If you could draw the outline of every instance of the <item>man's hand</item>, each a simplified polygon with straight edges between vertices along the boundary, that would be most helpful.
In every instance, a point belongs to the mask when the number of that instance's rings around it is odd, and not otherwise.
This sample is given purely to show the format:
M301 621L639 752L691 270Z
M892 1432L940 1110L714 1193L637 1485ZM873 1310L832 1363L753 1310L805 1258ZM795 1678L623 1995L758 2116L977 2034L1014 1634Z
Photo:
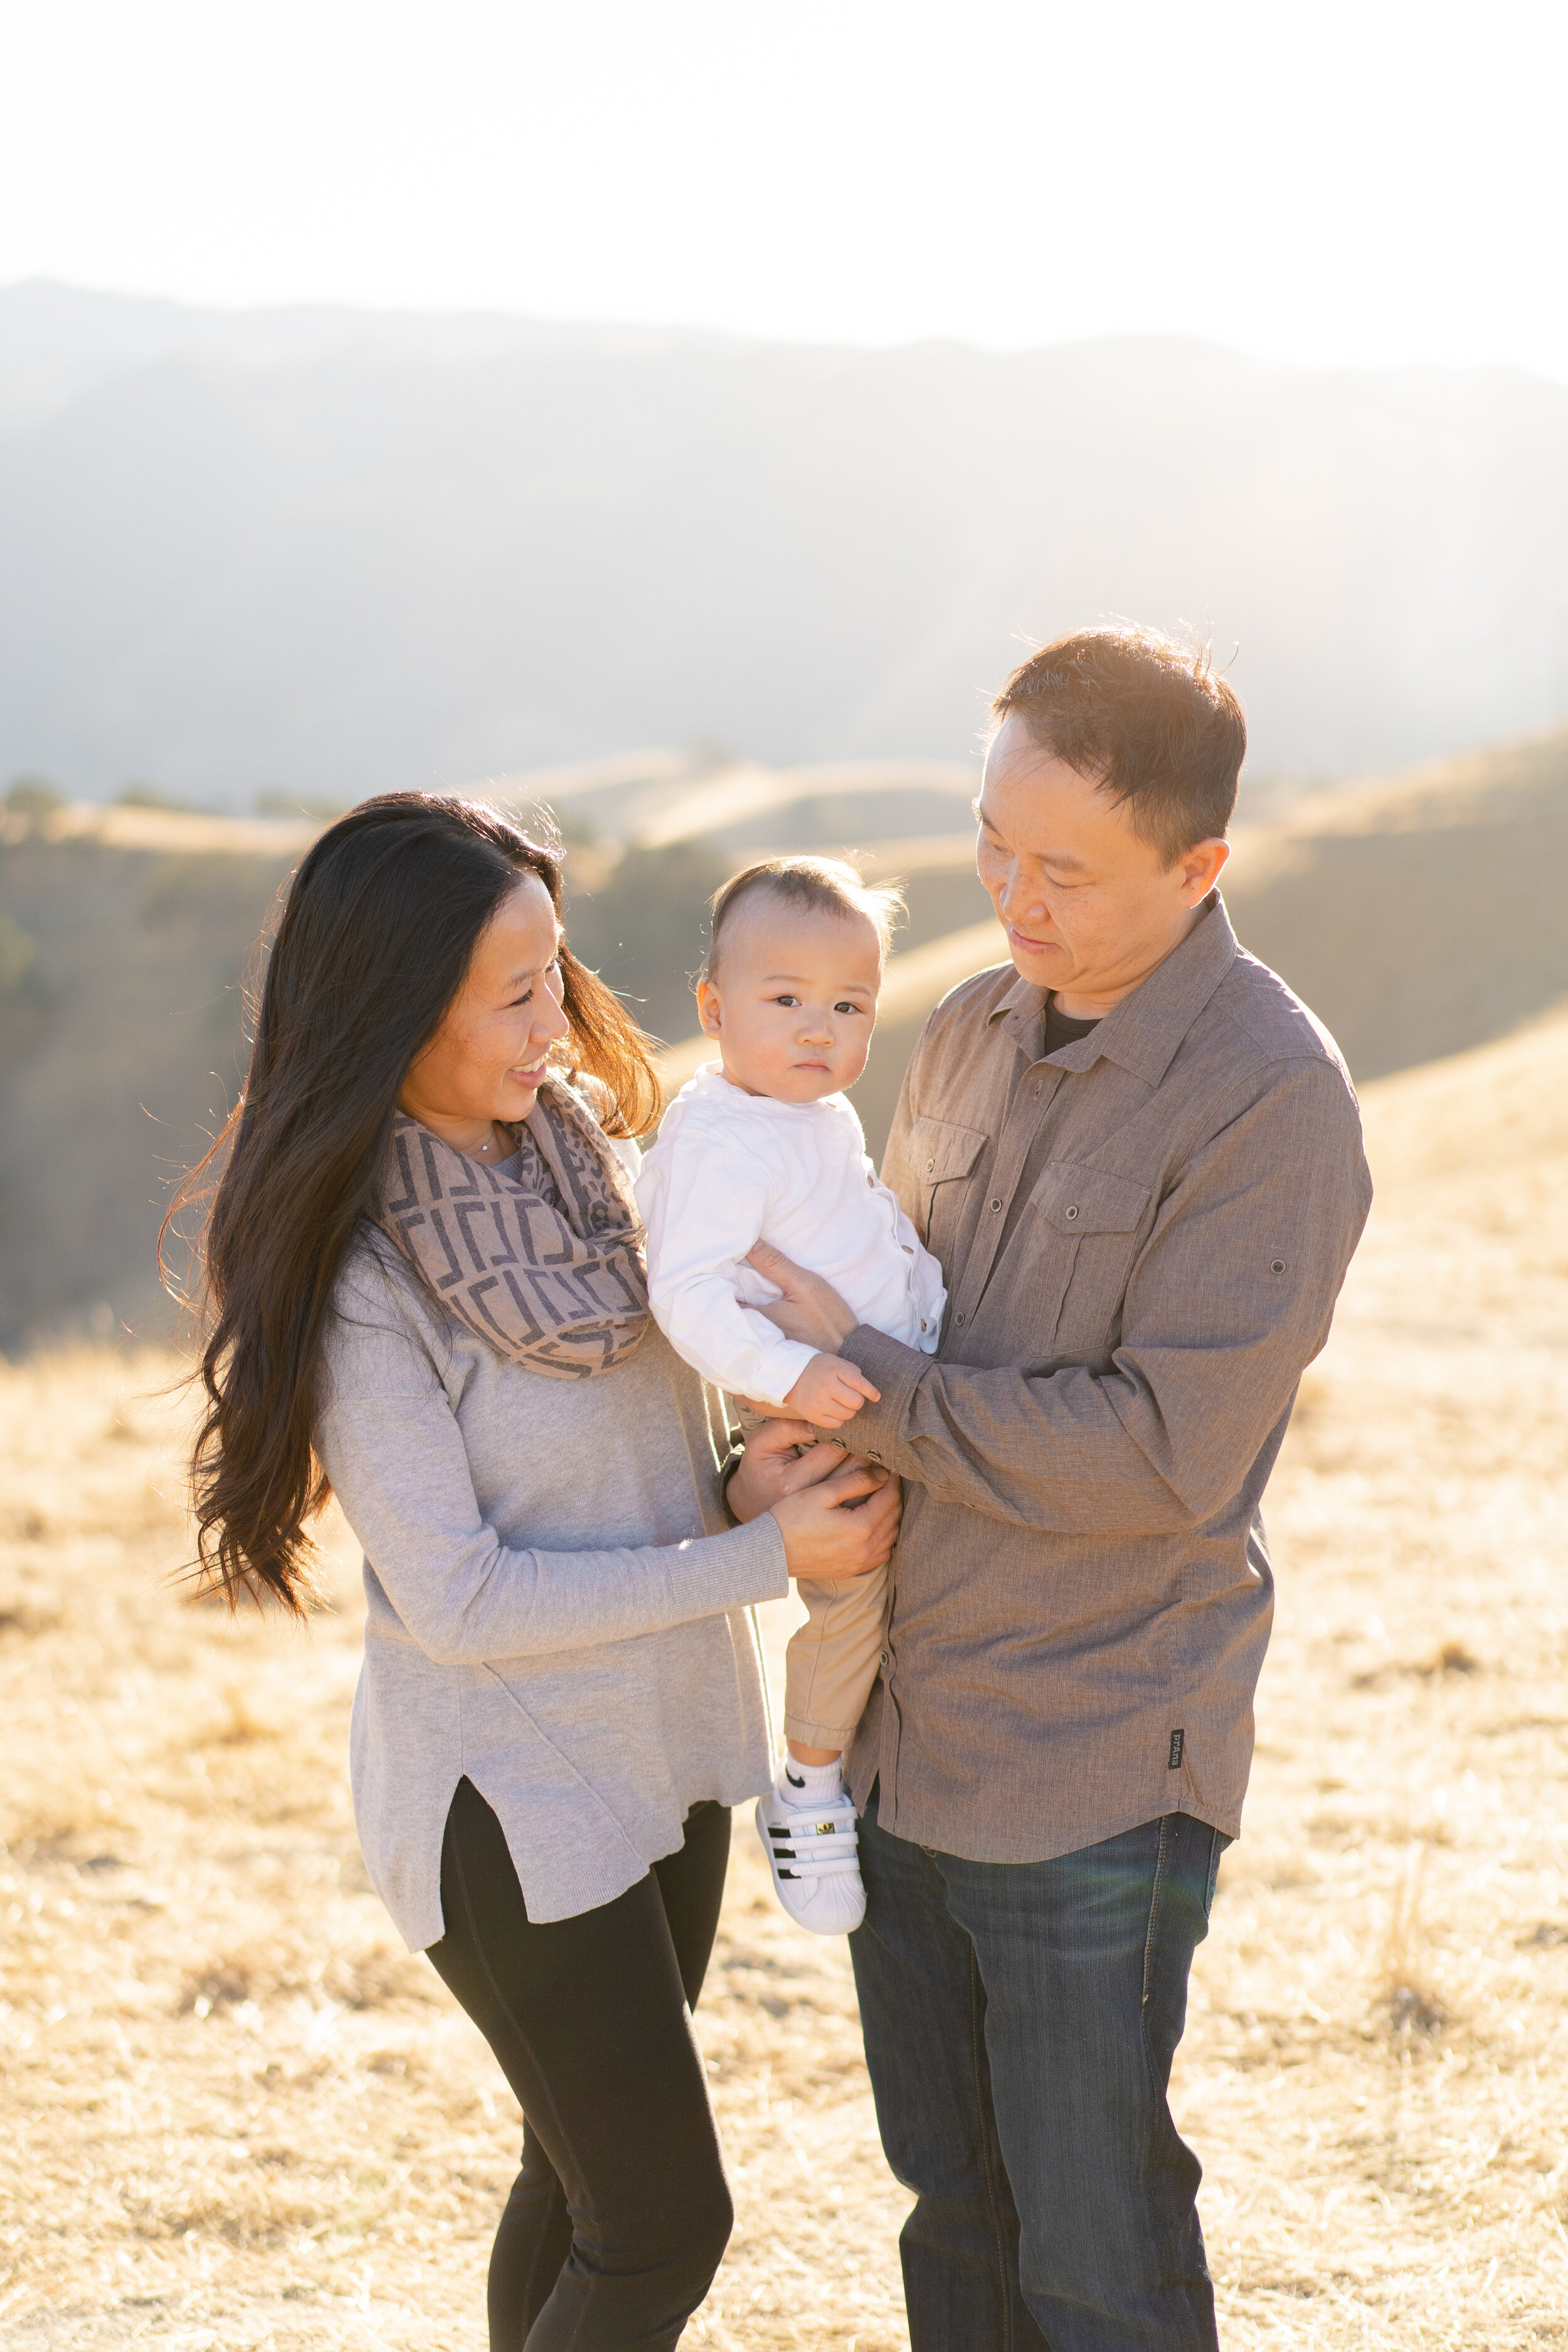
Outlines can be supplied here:
M753 1309L772 1321L787 1337L832 1356L857 1327L858 1318L826 1280L800 1267L772 1245L760 1241L748 1254L747 1261L781 1292L781 1298Z
M746 1524L773 1507L775 1503L820 1483L845 1464L845 1451L831 1441L816 1442L816 1432L802 1421L772 1420L748 1433L743 1454L726 1487L728 1506L734 1518Z
M772 1509L784 1538L788 1574L795 1578L830 1580L864 1574L886 1563L897 1539L901 1507L900 1484L884 1469L856 1457L802 1491L777 1501Z
M880 1393L855 1366L836 1355L820 1352L814 1356L784 1400L787 1410L803 1421L820 1428L838 1429L858 1412L864 1402L879 1402Z

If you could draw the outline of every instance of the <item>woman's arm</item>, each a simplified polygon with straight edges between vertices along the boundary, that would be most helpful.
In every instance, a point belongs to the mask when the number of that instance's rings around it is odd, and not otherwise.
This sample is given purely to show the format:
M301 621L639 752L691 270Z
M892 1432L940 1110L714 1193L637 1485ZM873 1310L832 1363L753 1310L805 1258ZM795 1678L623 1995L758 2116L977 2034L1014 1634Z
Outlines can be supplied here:
M623 1640L781 1595L788 1590L784 1540L778 1524L768 1517L734 1530L670 1545L556 1551L509 1547L485 1520L478 1502L460 1430L445 1396L406 1392L339 1397L321 1419L317 1450L342 1507L392 1605L415 1642L439 1663L470 1664L526 1654L540 1655Z
M742 1501L758 1503L748 1526L670 1545L556 1551L507 1547L479 1509L462 1436L435 1362L416 1336L390 1282L358 1297L334 1336L329 1402L318 1423L317 1450L338 1498L389 1600L413 1639L434 1659L458 1664L561 1651L628 1638L785 1593L789 1573L819 1578L864 1572L888 1556L897 1532L897 1486L877 1488L878 1473L862 1469L814 1486L784 1475L761 1502L752 1478L741 1486ZM843 1503L871 1494L865 1508L845 1511Z

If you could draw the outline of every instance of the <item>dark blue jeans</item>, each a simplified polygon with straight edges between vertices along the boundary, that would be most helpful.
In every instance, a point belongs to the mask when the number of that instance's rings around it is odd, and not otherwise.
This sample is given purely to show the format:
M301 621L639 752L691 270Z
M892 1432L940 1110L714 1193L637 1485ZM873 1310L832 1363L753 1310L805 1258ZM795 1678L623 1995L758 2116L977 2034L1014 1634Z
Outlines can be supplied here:
M1214 2352L1216 2342L1212 2290L1194 2199L1202 2170L1172 2123L1165 2092L1184 2026L1191 1956L1205 1933L1225 1835L1178 1811L1049 1863L977 1864L920 1846L879 1829L874 1794L860 1830L868 1916L850 1941L881 2138L894 2175L919 2198L900 2239L912 2352Z

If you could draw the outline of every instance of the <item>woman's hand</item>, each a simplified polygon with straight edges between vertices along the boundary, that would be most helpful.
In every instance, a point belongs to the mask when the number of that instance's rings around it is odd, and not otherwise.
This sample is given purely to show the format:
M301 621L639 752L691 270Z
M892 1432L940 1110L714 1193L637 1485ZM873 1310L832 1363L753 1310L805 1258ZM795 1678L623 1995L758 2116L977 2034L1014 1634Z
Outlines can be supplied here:
M845 1450L835 1443L816 1443L816 1432L804 1422L784 1418L772 1420L748 1432L743 1456L728 1481L727 1495L728 1508L735 1518L744 1524L770 1510L776 1502L823 1481L845 1463Z
M899 1481L879 1466L853 1456L825 1478L774 1503L772 1512L784 1538L787 1572L794 1578L829 1580L862 1575L884 1564L896 1543L901 1512L901 1492Z
M772 1245L760 1241L748 1254L747 1262L780 1290L781 1298L754 1309L771 1320L787 1338L833 1356L839 1352L842 1341L857 1328L858 1318L826 1280L800 1267Z

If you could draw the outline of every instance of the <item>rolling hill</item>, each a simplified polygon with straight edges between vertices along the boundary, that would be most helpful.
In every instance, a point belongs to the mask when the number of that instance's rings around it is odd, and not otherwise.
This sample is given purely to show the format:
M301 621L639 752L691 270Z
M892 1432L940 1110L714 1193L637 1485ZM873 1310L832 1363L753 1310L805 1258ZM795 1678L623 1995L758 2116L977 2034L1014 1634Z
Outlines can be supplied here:
M1557 732L1454 761L1298 799L1272 824L1239 823L1223 887L1241 943L1284 976L1334 1032L1359 1081L1448 1055L1503 1034L1568 993L1568 928L1562 903L1568 875L1568 732ZM859 861L868 878L909 875L911 953L892 963L871 1064L856 1097L875 1150L888 1128L904 1066L931 1005L972 971L1005 959L1005 944L973 875L972 830L918 840L870 844ZM693 1066L701 1051L694 1039L671 1054L671 1076Z
M14 809L0 824L0 1348L51 1328L99 1328L116 1315L149 1330L163 1328L153 1241L173 1181L196 1160L237 1087L243 1065L240 982L274 895L313 829L308 822L242 822L150 809L79 807L54 813ZM1568 861L1568 732L1294 802L1274 823L1240 825L1226 896L1243 943L1281 971L1335 1031L1359 1079L1426 1064L1504 1034L1568 994L1568 932L1560 906ZM503 779L500 794L523 806L546 791L570 832L568 928L576 949L634 1002L655 1034L675 1042L667 1064L674 1083L695 1059L689 979L701 955L703 900L736 863L769 845L855 848L868 877L906 876L911 919L890 966L872 1064L856 1094L874 1151L879 1150L907 1057L929 1009L952 984L1004 954L959 822L975 779L971 769L910 765L901 790L891 761L777 772L641 752L584 769ZM846 814L884 829L839 830Z

